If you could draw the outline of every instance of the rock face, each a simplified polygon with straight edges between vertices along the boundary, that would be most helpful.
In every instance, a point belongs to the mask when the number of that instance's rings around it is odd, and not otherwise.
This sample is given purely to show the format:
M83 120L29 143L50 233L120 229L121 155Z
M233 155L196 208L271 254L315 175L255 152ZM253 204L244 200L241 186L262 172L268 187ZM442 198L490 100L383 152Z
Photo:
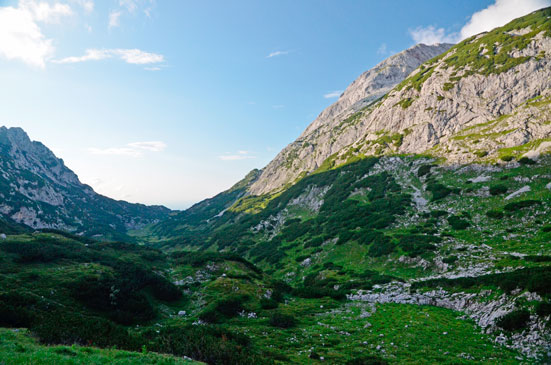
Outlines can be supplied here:
M450 45L425 46L418 45L390 58L366 73L349 86L338 101L322 113L297 140L285 148L268 165L250 190L252 194L260 195L276 191L323 166L332 167L358 155L375 155L400 153L415 154L425 153L444 158L450 163L493 162L505 156L538 155L551 147L547 140L551 137L551 62L551 9L547 8L518 19L501 28L470 38L449 49Z
M43 143L30 140L27 134L20 128L12 128L0 127L0 214L7 218L35 229L47 228L62 229L91 235L110 232L114 235L124 233L129 229L138 228L166 217L171 211L164 207L152 207L113 200L95 193L91 187L80 182L76 174L65 166L62 160L57 158Z

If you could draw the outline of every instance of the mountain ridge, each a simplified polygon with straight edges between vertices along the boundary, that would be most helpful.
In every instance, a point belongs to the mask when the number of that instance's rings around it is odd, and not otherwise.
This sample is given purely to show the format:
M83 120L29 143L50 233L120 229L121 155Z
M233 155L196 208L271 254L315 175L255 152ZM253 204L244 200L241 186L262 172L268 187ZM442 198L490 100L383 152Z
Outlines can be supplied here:
M551 57L551 33L548 29L551 7L535 12L494 30L467 39L419 67L380 100L357 111L352 109L327 124L314 123L294 142L281 151L267 166L250 190L253 195L272 193L314 171L324 163L339 164L356 155L375 155L401 153L417 154L426 153L445 158L450 163L497 160L504 154L501 150L525 145L529 142L549 138L551 130L547 124L529 125L524 121L532 114L538 113L530 119L545 122L549 117L549 108L541 103L549 101L550 78L548 65ZM485 123L497 124L499 134L470 139L458 134L478 125L484 134ZM527 105L537 97L541 99L536 109L524 110Z
M63 160L56 157L42 142L32 141L23 129L0 127L0 196L3 200L0 204L0 213L9 219L36 229L60 229L90 235L102 235L104 230L115 236L124 236L128 230L139 228L166 218L171 210L161 206L149 206L114 200L96 193L91 187L80 182L77 175L64 164Z

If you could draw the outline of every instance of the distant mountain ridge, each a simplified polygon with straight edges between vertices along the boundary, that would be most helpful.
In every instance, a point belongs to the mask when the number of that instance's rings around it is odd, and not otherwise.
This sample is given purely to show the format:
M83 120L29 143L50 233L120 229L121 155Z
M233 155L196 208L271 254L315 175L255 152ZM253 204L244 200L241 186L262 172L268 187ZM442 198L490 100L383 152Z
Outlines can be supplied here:
M9 219L35 229L49 228L65 230L88 235L110 235L114 237L131 229L137 229L166 218L171 211L167 208L160 206L148 206L113 200L96 193L90 186L81 183L75 173L64 165L63 160L59 159L42 143L30 140L24 129L0 127L0 214Z

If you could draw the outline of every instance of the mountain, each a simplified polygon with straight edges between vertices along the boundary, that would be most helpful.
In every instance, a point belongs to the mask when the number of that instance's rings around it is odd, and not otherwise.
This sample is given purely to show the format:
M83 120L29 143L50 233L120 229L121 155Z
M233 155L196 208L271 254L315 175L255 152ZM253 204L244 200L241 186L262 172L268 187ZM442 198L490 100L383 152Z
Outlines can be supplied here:
M57 158L49 149L40 142L31 141L23 129L0 127L0 213L5 220L25 225L34 229L60 229L90 236L94 235L115 237L124 235L128 230L140 228L166 218L171 210L160 206L148 206L113 200L96 193L90 186L81 183L76 174L65 166L62 160Z
M369 87L363 95L362 79L369 83L378 81L362 76L352 84L336 103L321 114L296 141L285 148L266 168L250 190L252 194L261 195L277 191L319 168L323 163L337 165L354 156L392 154L428 154L444 158L448 163L493 162L506 155L538 154L550 147L551 125L547 123L551 118L549 106L551 83L551 42L548 18L549 8L518 19L504 26L465 40L438 56L450 46L443 45L430 49L416 46L393 57L374 68L369 74L387 71L387 63L408 64L415 67L409 69L412 73L379 100L374 98L389 90L384 88L378 94L375 87ZM437 57L412 70L430 55ZM407 71L393 79L398 81ZM426 51L423 56L416 55L422 50ZM392 68L388 72L397 74Z
M331 300L342 301L329 309L316 311L311 323L300 319L300 333L319 334L327 329L349 333L352 339L342 351L364 351L354 344L367 337L369 351L393 362L436 363L440 349L429 346L422 359L401 348L422 345L412 339L419 334L418 319L398 325L402 328L416 327L407 341L399 331L390 335L377 322L374 313L394 313L391 323L401 316L425 316L442 326L437 332L456 338L467 319L493 343L487 347L516 360L499 360L499 355L476 354L474 340L460 340L472 347L467 352L456 348L445 351L450 362L549 362L551 349L551 204L551 118L550 107L551 7L530 14L495 30L472 37L452 47L441 45L431 51L445 51L386 85L375 86L376 68L363 75L293 143L283 150L255 179L248 179L237 196L224 193L195 207L217 207L193 222L192 212L179 214L168 226L163 223L151 227L156 246L168 251L217 252L244 257L266 273L292 287L292 297L284 310L296 309L297 317L305 314L310 306L324 308ZM438 310L451 310L455 317L444 324L438 319ZM317 349L337 363L343 359L319 343ZM399 54L403 57L427 48L418 46ZM372 339L370 332L378 333L385 338ZM301 350L312 345L299 341Z

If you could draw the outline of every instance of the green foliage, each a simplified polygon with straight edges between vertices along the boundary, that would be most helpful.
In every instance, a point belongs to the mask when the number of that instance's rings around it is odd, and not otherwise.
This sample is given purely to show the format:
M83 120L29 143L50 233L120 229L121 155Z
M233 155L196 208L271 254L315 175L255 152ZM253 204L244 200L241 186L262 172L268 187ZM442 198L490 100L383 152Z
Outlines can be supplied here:
M406 109L410 106L411 106L414 101L414 99L412 98L407 98L403 99L397 103L396 102L395 106L399 105L400 106L404 109Z
M266 310L275 309L278 307L279 303L275 300L272 298L267 298L263 297L260 301L261 308Z
M432 195L432 201L437 201L446 198L446 197L454 192L455 191L451 189L443 184L432 181L427 184L427 189Z
M448 82L444 83L442 90L444 91L448 91L454 88L455 84L453 83Z
M511 155L504 155L500 157L501 160L507 162L512 161L515 157Z
M469 227L471 224L460 216L459 216L454 215L447 218L448 222L453 229L456 230L463 230Z
M239 312L243 311L245 309L243 305L244 302L248 301L248 296L229 296L221 299L216 302L208 307L200 314L199 318L208 323L218 323L230 318L237 316Z
M409 256L414 257L419 256L427 252L433 251L437 249L437 248L433 243L441 242L441 238L436 236L427 235L411 234L406 234L398 236L399 247Z
M526 327L530 319L530 311L523 309L519 310L516 310L505 315L501 317L496 321L496 325L502 328L507 331L516 331L522 329Z
M346 365L387 365L388 363L387 361L379 357L375 356L367 355L368 356L363 355L365 356L360 356L351 360L346 361Z
M420 281L412 284L413 289L424 287L435 287L452 288L456 287L465 289L480 286L496 286L506 292L510 292L516 288L536 292L541 295L546 295L551 294L551 288L548 284L551 280L551 267L536 267L521 269L506 273L484 275L476 277L464 277L453 279L433 279L424 281Z
M490 210L486 212L486 216L490 218L496 219L500 219L504 217L504 213L502 211L498 210Z
M536 306L536 313L540 316L547 316L551 315L551 302L547 302L543 301L544 302L538 302Z
M286 314L278 312L275 312L270 318L269 322L271 326L282 328L291 328L295 326L296 326L297 322L296 318L291 315Z
M518 160L518 161L520 164L527 165L533 165L537 162L527 157L523 157Z
M419 167L417 174L420 177L424 176L430 173L432 167L434 167L434 165L428 164L427 165L423 165Z
M504 211L514 212L519 210L537 205L541 205L541 201L537 200L523 200L515 202L509 203L504 206Z
M497 185L492 185L489 190L491 195L493 196L505 194L508 190L507 186L503 184L495 184Z

